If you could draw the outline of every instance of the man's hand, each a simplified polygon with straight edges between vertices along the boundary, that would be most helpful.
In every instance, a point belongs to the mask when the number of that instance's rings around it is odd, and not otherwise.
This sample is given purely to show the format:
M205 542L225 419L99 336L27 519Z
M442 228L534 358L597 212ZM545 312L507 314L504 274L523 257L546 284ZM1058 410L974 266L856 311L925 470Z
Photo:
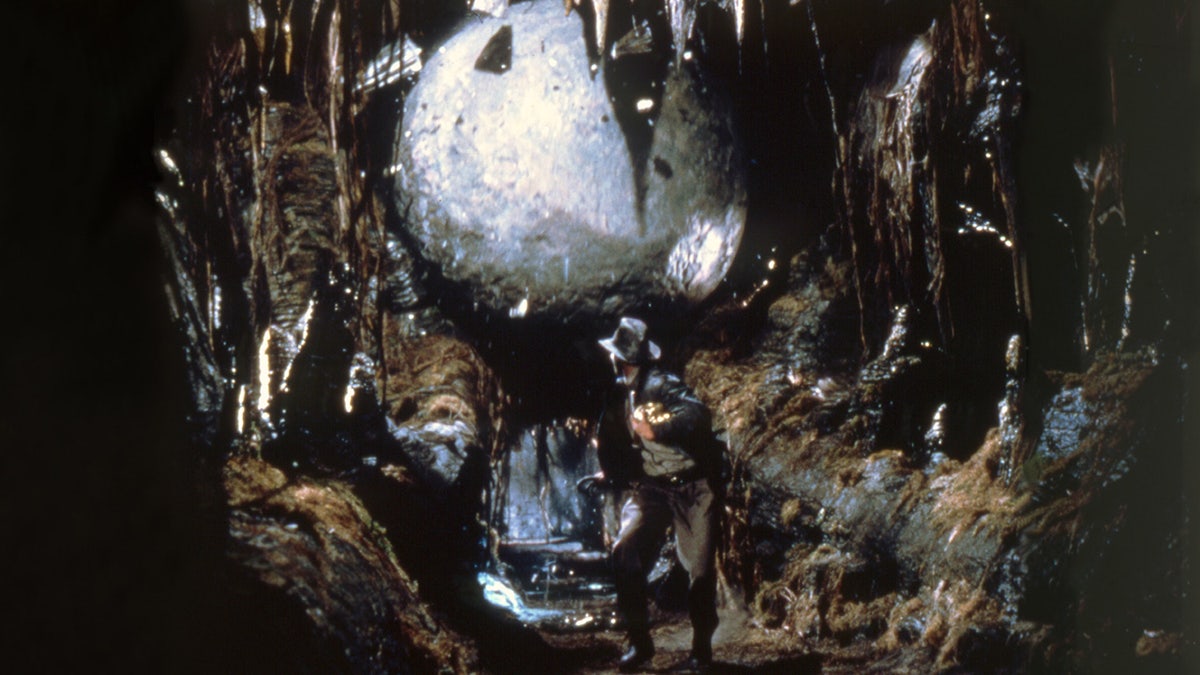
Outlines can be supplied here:
M651 441L655 440L655 435L653 429L647 421L639 416L635 415L631 417L631 427L636 434L645 440Z
M576 484L576 489L582 493L592 496L599 494L600 491L608 487L609 483L603 471L593 474L580 479Z

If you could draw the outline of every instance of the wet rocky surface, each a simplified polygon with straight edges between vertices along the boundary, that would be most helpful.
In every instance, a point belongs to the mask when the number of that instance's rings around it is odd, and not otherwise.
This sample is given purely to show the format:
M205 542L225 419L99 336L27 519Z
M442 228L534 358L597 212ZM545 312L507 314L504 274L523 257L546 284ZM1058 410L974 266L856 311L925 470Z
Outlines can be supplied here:
M481 665L470 643L446 625L445 620L432 615L420 599L417 583L400 567L389 542L348 484L338 481L289 480L282 471L260 460L239 458L226 464L224 475L229 504L230 562L238 567L237 578L244 610L258 616L265 632L254 637L259 664L246 666L278 668L304 672L476 672Z
M800 641L873 644L882 662L888 654L919 670L1056 669L1064 658L1083 658L1088 669L1162 667L1171 659L1147 660L1134 643L1150 625L1179 625L1185 588L1178 576L1181 517L1175 500L1144 500L1145 482L1165 479L1157 430L1178 424L1181 408L1142 409L1152 399L1177 401L1178 373L1151 353L1104 356L1084 374L1049 374L1049 402L1032 437L1032 455L1013 458L1002 440L1000 411L982 446L965 451L947 444L936 453L923 453L919 434L893 446L881 444L888 405L903 405L902 385L918 365L890 338L881 355L850 378L794 371L787 389L772 381L772 359L733 356L720 342L694 353L688 375L733 434L737 480L731 491L733 549L745 557L728 560L749 586L758 587L753 606L758 623ZM793 275L800 286L775 302L772 312L822 313L831 302L796 302L799 297L822 297L818 288L846 288L828 283L838 270L828 267L822 276ZM1112 585L1133 558L1156 561L1153 584L1120 582L1120 589L1095 585L1102 578ZM1083 635L1101 629L1113 640L1102 649ZM800 317L771 324L787 334L808 321ZM1015 461L1019 480L1009 486L1002 468ZM1178 484L1166 479L1165 494L1179 494ZM801 344L779 336L767 344ZM1100 607L1125 607L1102 617Z
M385 364L377 379L384 403L388 433L412 468L420 474L420 479L436 494L479 480L481 467L487 466L500 425L498 385L490 369L469 345L451 336L431 335L386 342ZM389 318L384 323L386 332L396 331Z

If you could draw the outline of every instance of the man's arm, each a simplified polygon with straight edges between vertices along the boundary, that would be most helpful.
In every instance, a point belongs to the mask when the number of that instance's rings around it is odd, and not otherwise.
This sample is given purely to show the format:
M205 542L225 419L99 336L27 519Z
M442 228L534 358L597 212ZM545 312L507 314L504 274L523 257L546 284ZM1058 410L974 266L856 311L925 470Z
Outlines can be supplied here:
M633 477L635 467L631 464L632 440L624 421L624 396L611 396L598 422L596 435L594 439L598 462L606 484L616 488L623 488Z
M656 371L651 374L644 391L643 399L649 402L658 402L666 413L661 420L653 419L646 420L653 435L651 439L665 444L682 445L694 438L696 433L704 431L704 427L711 426L710 416L706 406L695 395L680 378L666 371Z

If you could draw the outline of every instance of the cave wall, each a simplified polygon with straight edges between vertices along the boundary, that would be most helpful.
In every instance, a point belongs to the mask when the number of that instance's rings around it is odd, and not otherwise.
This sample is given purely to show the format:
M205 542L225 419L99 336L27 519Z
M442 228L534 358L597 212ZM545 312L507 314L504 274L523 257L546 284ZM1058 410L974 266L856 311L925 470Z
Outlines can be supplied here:
M224 530L209 544L220 550L224 631L238 669L273 671L282 663L301 672L475 672L481 668L474 641L451 626L463 622L445 613L481 601L478 589L456 590L451 577L470 570L484 553L483 499L492 452L502 435L499 413L504 400L489 366L418 293L420 280L395 231L385 230L386 210L366 178L379 176L366 135L365 96L359 82L338 72L359 73L398 27L399 7L389 3L248 4L196 9L206 42L179 80L176 116L165 118L156 157L164 178L156 193L164 211L161 230L172 272L170 304L183 335L190 386L196 393L189 425L216 486L216 501L207 505Z
M739 470L726 567L781 636L869 643L924 665L1036 664L1094 670L1177 664L1185 562L1180 369L1194 350L1194 84L1189 79L1191 17L1185 4L955 2L723 3L696 18L710 44L732 56L715 65L746 83L741 96L769 93L741 110L743 125L804 109L804 122L773 127L790 139L753 138L751 219L770 224L747 233L747 255L782 250L769 292L757 288L762 260L734 269L736 284L697 320L663 327L682 348L673 354L731 431ZM44 551L20 575L53 583L22 584L13 603L35 638L14 653L16 662L117 663L154 671L250 625L202 631L178 606L180 584L214 624L229 619L228 588L199 580L234 550L232 578L252 601L266 597L314 638L314 662L352 670L412 663L472 671L472 650L442 652L434 645L457 632L438 611L394 609L427 599L403 570L426 562L421 543L475 525L478 501L446 516L445 499L478 494L487 463L504 438L506 398L480 353L507 354L472 342L423 297L420 262L386 252L404 244L368 184L390 153L362 142L379 123L347 81L331 77L330 58L353 73L403 26L425 41L462 15L460 3L318 3L284 10L265 2L261 28L235 5L157 16L155 26L191 20L198 59L156 122L137 92L156 99L167 78L121 50L110 67L91 57L129 43L173 53L164 34L73 14L68 31L92 36L55 54L29 46L85 98L116 101L94 124L119 128L112 149L66 131L86 109L58 93L49 99L66 120L23 107L21 124L93 158L110 181L68 172L79 199L12 200L30 245L4 248L12 313L29 317L7 340L6 396L17 448L5 469L31 479L8 513L33 515L15 530ZM263 563L253 547L263 536L294 544L316 567ZM16 190L62 170L39 146L17 156L43 159L8 171ZM254 499L230 499L227 464L257 481ZM44 28L61 20L28 11L29 42L56 43ZM1005 352L1012 334L1026 335L1024 365L1008 373ZM364 583L333 589L334 598L279 588L318 588L343 573ZM401 627L406 639L342 629L360 621ZM83 411L49 435L40 429L50 408ZM962 397L970 412L946 412L949 431L935 433L939 403ZM1020 413L1006 425L996 406L1016 381ZM32 224L50 221L77 235L65 243ZM302 502L327 480L325 512ZM443 563L469 559L474 543L465 540ZM805 190L770 189L782 171ZM409 513L377 536L382 513ZM365 648L348 663L337 649L347 643ZM78 322L51 308L81 306ZM107 563L76 568L96 550ZM158 180L158 216L146 184ZM167 270L149 267L163 246ZM370 602L384 588L389 607ZM106 100L113 79L124 93ZM160 273L170 280L162 307Z
M1169 230L1194 258L1194 231L1177 218L1160 219L1167 204L1194 191L1178 173L1167 171L1175 197L1142 187L1143 223L1136 222L1126 153L1158 132L1129 123L1155 102L1122 93L1149 88L1147 71L1120 67L1171 51L1182 60L1187 40L1162 6L1140 13L1126 5L1016 7L1006 2L894 3L865 19L811 2L804 10L820 54L812 74L827 92L834 135L834 221L822 243L792 257L781 295L764 294L754 337L731 335L724 315L704 322L686 371L732 433L737 476L727 572L758 592L755 600L765 623L787 633L844 643L868 640L907 668L1070 668L1093 672L1177 667L1185 623L1187 490L1180 481L1187 361L1194 350L1191 310L1170 301L1196 280L1170 289L1168 253L1149 244ZM1163 163L1193 177L1185 148L1195 147L1194 125L1180 123L1176 148L1157 147ZM1184 109L1194 110L1194 84L1161 72L1152 86ZM827 343L831 332L841 344L857 339L861 366L840 361ZM1144 306L1136 289L1145 282L1161 291ZM857 326L843 318L847 305L860 309ZM899 4L910 21L888 20ZM1148 576L1125 574L1137 566L1155 570Z
M732 82L751 160L746 246L725 287L695 316L658 321L671 355L720 415L738 461L725 571L755 603L767 626L804 639L863 642L934 668L1027 663L1046 668L1093 659L1081 637L1099 631L1113 637L1113 663L1137 664L1138 633L1179 635L1176 605L1138 601L1181 594L1178 512L1147 502L1138 492L1171 462L1150 430L1178 426L1178 405L1149 413L1138 400L1182 396L1170 374L1190 319L1160 306L1135 315L1127 298L1164 285L1149 244L1139 256L1131 241L1153 239L1127 208L1123 134L1138 134L1104 109L1139 77L1112 64L1102 78L1104 22L1084 25L1079 44L1056 48L1043 23L1069 23L1069 11L981 1L881 3L719 4L695 15L702 62ZM510 426L528 424L553 397L536 395L547 374L578 357L581 328L559 336L567 348L543 350L548 321L523 331L518 322L477 315L422 257L376 184L387 156L362 141L396 122L348 78L335 85L332 64L354 73L404 21L417 38L434 45L455 11L438 20L384 6L319 5L313 14L228 16L230 41L205 65L207 96L193 124L218 123L209 154L167 150L192 162L179 175L204 177L173 219L182 324L201 344L191 364L196 389L211 406L203 432L233 456L260 456L300 479L312 472L346 479L392 536L398 560L430 583L429 598L454 596L446 570L468 567L480 553L489 464L503 460ZM1094 596L1131 564L1112 552L1132 539L1158 561L1156 581L1105 605ZM1069 106L1054 98L1068 75L1050 63L1071 48L1086 77ZM1069 110L1082 116L1072 136L1038 145ZM763 92L777 93L808 111L798 125ZM388 29L368 35L354 19L374 12ZM511 363L537 358L541 350L555 355L530 375ZM330 30L289 34L277 26L304 20ZM378 98L398 105L407 84ZM1172 322L1135 321L1163 310ZM430 556L419 542L449 542ZM572 394L571 410L586 406L588 395ZM811 190L791 191L779 171ZM1068 193L1045 188L1075 180ZM1070 275L1064 289L1046 282Z

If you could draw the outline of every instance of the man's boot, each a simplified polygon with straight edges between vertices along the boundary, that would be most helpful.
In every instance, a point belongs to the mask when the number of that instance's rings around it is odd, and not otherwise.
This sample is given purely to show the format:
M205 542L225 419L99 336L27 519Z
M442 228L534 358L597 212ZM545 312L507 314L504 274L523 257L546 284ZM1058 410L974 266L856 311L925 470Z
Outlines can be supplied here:
M708 632L702 635L694 635L690 659L689 662L699 669L704 668L711 665L713 659L711 641L712 632Z
M650 661L654 654L655 649L648 630L641 630L637 631L631 631L629 639L629 647L618 662L618 671L624 673L635 672Z
M708 637L699 640L695 639L691 641L691 658L695 661L697 665L708 665L713 663L713 638L711 633Z
M694 635L692 644L692 648L689 658L673 667L671 672L702 673L708 672L712 664L711 632L704 635Z
M706 670L712 663L712 637L719 622L716 607L716 587L715 576L694 581L689 593L689 612L693 629L691 657L684 664L686 669L693 672Z

